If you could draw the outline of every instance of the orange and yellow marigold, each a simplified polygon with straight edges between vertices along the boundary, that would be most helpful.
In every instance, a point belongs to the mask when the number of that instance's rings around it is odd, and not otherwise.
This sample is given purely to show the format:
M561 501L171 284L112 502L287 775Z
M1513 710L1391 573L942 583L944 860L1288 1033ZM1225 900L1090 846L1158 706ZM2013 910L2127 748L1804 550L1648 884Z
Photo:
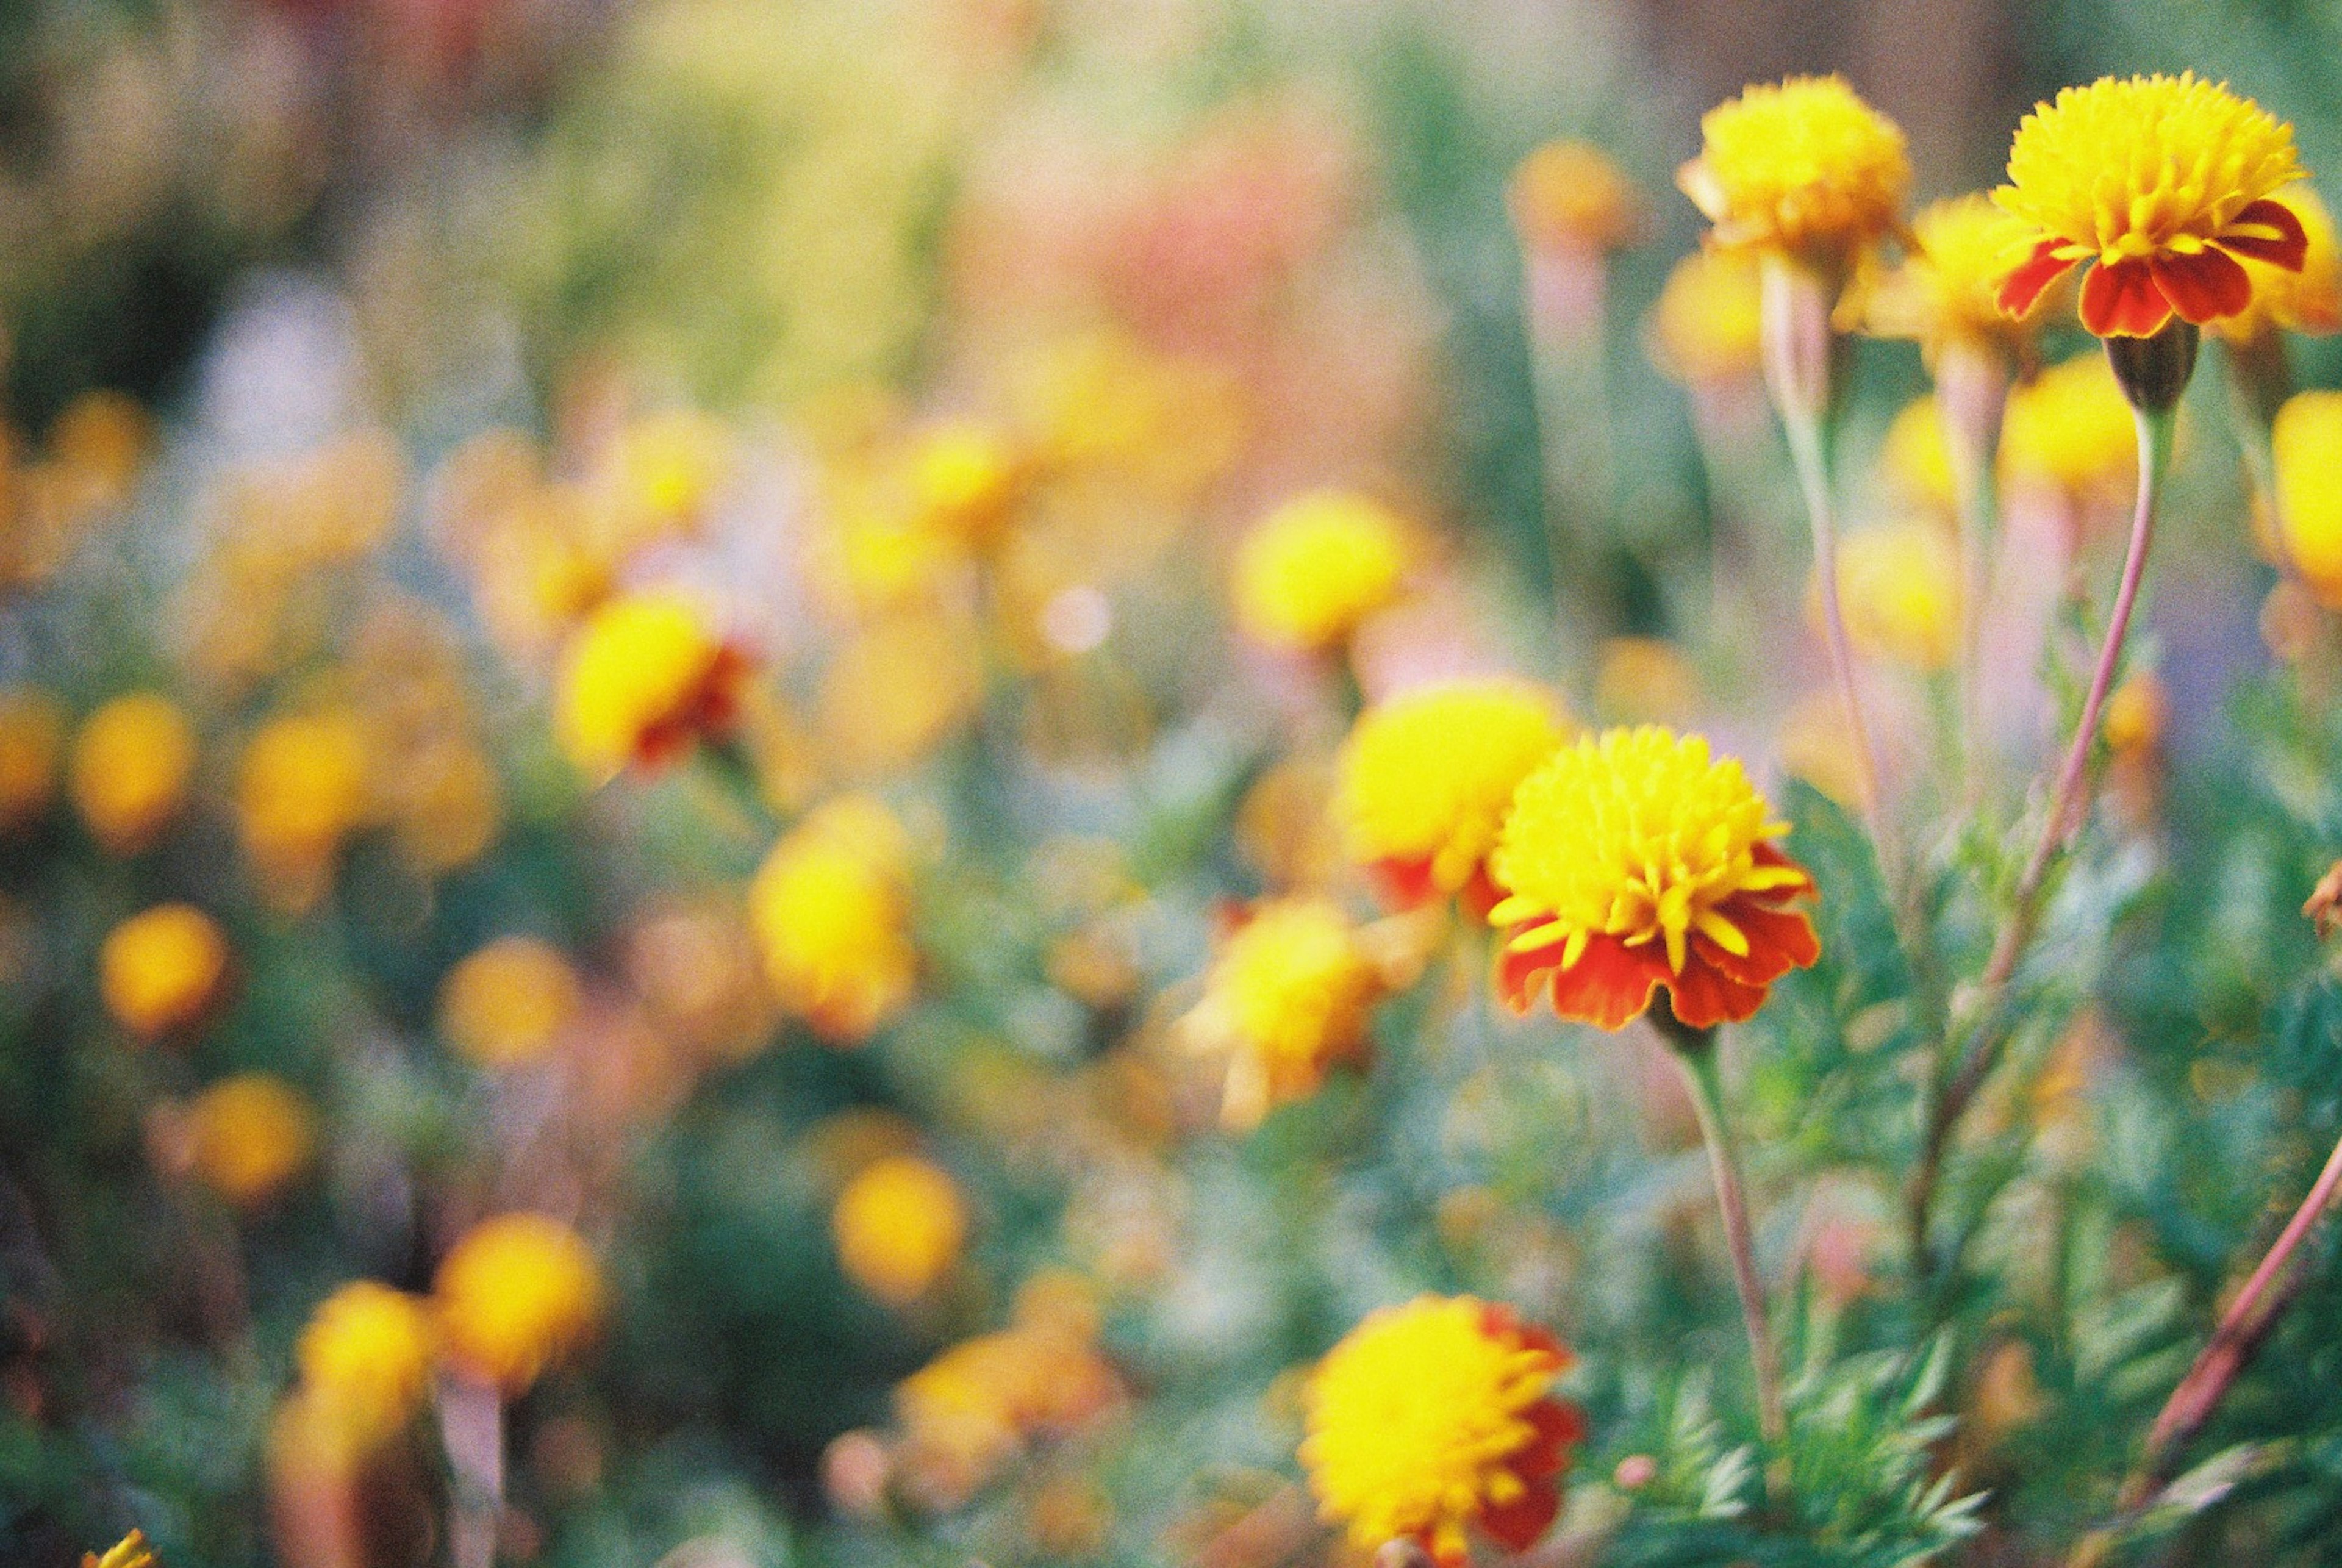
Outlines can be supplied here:
M450 1357L475 1375L514 1395L528 1387L543 1372L594 1338L604 1314L605 1287L599 1267L586 1243L565 1224L540 1213L515 1213L492 1217L473 1227L452 1247L435 1273L433 1303L443 1344Z
M672 759L696 739L724 731L734 720L746 664L740 653L720 638L698 606L676 593L647 592L623 596L601 607L574 636L565 654L558 695L557 726L563 748L578 768L598 782L613 777L630 764L654 766Z
M1383 975L1349 920L1336 905L1321 898L1296 897L1265 902L1251 908L1225 940L1206 979L1204 997L1184 1023L1196 1048L1226 1059L1222 1121L1238 1131L1256 1126L1271 1109L1314 1095L1335 1065L1363 1061L1368 1054L1370 1012L1386 990Z
M1867 248L1897 231L1912 171L1901 130L1860 98L1841 76L1794 76L1777 85L1756 85L1702 117L1703 151L1678 171L1677 185L1713 225L1717 245L1778 254L1841 277Z

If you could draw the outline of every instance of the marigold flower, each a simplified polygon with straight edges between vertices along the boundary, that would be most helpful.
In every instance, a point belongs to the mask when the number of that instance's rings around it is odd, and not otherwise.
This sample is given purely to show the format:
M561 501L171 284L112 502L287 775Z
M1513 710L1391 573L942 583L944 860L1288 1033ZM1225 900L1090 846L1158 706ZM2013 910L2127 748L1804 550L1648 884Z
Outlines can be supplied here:
M1506 193L1512 219L1523 240L1532 247L1599 254L1622 249L1636 243L1646 226L1642 195L1606 152L1587 142L1558 139L1534 149L1516 168Z
M2000 463L2011 484L2040 484L2080 501L2126 496L2135 481L2137 452L2134 413L2103 355L2093 351L2051 367L2012 393L2004 424Z
M226 939L210 916L185 904L167 904L148 909L120 923L106 935L99 950L99 988L106 1011L124 1028L145 1042L189 1030L206 1015L224 987L230 955Z
M1863 653L1927 672L1947 668L1957 650L1960 629L1957 552L1944 526L1922 518L1856 530L1843 540L1838 555L1840 594L1849 637Z
M342 1285L317 1306L296 1341L294 1358L306 1393L332 1414L346 1438L361 1447L370 1447L407 1426L428 1397L438 1351L436 1334L426 1302L374 1281L360 1280Z
M545 1370L586 1344L598 1331L604 1313L605 1289L599 1266L587 1244L571 1228L542 1213L513 1213L485 1220L463 1235L442 1261L434 1281L434 1310L448 1356L511 1395L525 1390Z
M603 476L607 496L616 509L618 537L610 543L618 555L669 534L689 534L696 531L710 502L726 481L731 465L728 434L717 420L696 409L673 409L643 415L630 422L610 444Z
M1343 751L1335 804L1353 859L1372 868L1394 902L1403 908L1475 889L1482 908L1489 901L1484 864L1516 785L1563 738L1550 699L1534 686L1514 680L1481 678L1424 686L1376 704L1360 716Z
M1904 406L1890 422L1882 443L1879 464L1888 482L1907 501L1949 514L1957 503L1950 451L1937 399L1932 393L1915 399Z
M564 954L545 942L523 935L495 939L456 964L442 980L436 1004L441 1035L462 1055L484 1069L505 1070L540 1059L558 1043L561 1033L575 1015L582 999L578 977Z
M1235 613L1240 628L1266 646L1289 652L1321 652L1342 643L1366 618L1396 598L1411 561L1405 522L1378 503L1351 492L1320 491L1287 502L1261 521L1239 545L1234 565Z
M2248 256L2241 259L2252 284L2251 301L2240 313L2209 323L2209 329L2227 342L2241 343L2278 331L2321 336L2342 331L2342 246L2337 246L2334 218L2308 184L2297 183L2280 188L2272 198L2298 219L2305 237L2302 264L2297 271Z
M746 663L739 652L718 637L697 605L677 593L645 592L622 596L600 607L569 641L560 678L555 726L564 750L576 766L597 783L609 780L631 764L651 768L674 758L696 739L726 732L734 721Z
M1993 198L2026 226L1999 295L2003 309L2027 312L2048 285L2079 265L2095 263L2082 283L2079 309L2083 325L2098 337L2152 337L2176 315L2197 325L2241 312L2250 304L2254 284L2239 257L2298 272L2307 243L2301 221L2272 195L2302 176L2290 127L2225 87L2183 75L2107 79L2067 89L2024 118L2011 145L2007 183Z
M142 1532L135 1530L102 1555L95 1553L84 1553L81 1568L157 1568L158 1560L147 1546Z
M908 844L901 827L881 804L867 796L851 795L825 804L778 842L757 874L749 892L751 921L761 944L766 974L783 1005L833 1044L858 1044L886 1024L909 1001L917 974L917 954L910 937Z
M2311 594L2328 609L2342 608L2342 392L2318 391L2297 394L2282 406L2273 426L2273 445L2277 521L2287 559Z
M871 1163L846 1184L832 1211L832 1230L840 1262L848 1277L874 1295L895 1305L906 1305L926 1295L957 1263L966 1238L968 1218L966 1202L949 1175L930 1162L912 1155L892 1155Z
M265 1073L248 1073L224 1079L200 1093L185 1110L183 1124L188 1169L195 1177L234 1206L253 1207L272 1200L309 1169L317 1149L317 1117L305 1098L281 1079Z
M1510 1006L1525 1013L1549 976L1556 1013L1615 1031L1643 1013L1664 985L1676 1019L1693 1029L1746 1019L1761 1006L1773 981L1818 957L1818 944L1806 915L1787 905L1814 890L1810 875L1770 842L1785 831L1736 759L1714 757L1705 738L1646 725L1587 737L1555 754L1521 784L1489 865L1503 899L1490 913L1490 923L1510 928L1496 981Z
M1650 353L1658 368L1676 380L1694 388L1755 380L1762 369L1762 295L1758 265L1748 252L1701 249L1679 261L1669 274L1649 318Z
M1724 247L1778 253L1841 275L1865 249L1897 230L1911 174L1904 136L1897 126L1862 100L1841 76L1792 77L1779 84L1753 85L1702 117L1703 152L1678 170L1677 185L1715 226L1714 239Z
M1881 335L1919 340L1931 361L1945 345L1963 342L2012 349L2021 347L2042 310L2039 296L2022 316L2013 316L2000 306L2000 290L2007 272L2007 254L2026 236L2024 224L1981 192L1935 202L1916 213L1910 224L1915 245L1902 263L1876 285L1865 305L1870 328Z
M150 844L183 805L196 757L196 738L185 714L176 704L156 693L135 693L111 700L85 720L76 734L69 768L69 787L76 807L94 836L115 855L133 854Z
M264 725L247 744L239 764L235 794L239 824L245 848L269 893L297 908L315 895L344 839L372 814L372 749L365 729L353 714L330 711L279 717Z
M915 444L910 456L908 478L917 514L926 526L978 549L996 540L1012 516L1023 477L1018 459L1000 433L973 423L954 423L926 432Z
M1222 1113L1224 1124L1237 1131L1255 1127L1272 1108L1314 1095L1334 1065L1363 1063L1369 1053L1369 1014L1386 989L1382 975L1349 920L1336 905L1321 898L1269 900L1253 907L1224 942L1206 978L1204 998L1183 1020L1191 1043L1200 1050L1226 1056L1227 1065Z
M62 707L45 692L31 685L0 689L0 828L26 823L45 812L55 794L59 760L65 745L65 718Z
M1586 1427L1577 1408L1550 1393L1553 1382L1575 1359L1551 1334L1519 1323L1508 1309L1472 1298L1427 1295L1371 1313L1326 1355L1306 1385L1306 1433L1299 1454L1326 1522L1346 1525L1351 1543L1366 1552L1399 1538L1418 1543L1444 1568L1462 1568L1475 1531L1512 1553L1525 1552L1543 1535L1558 1513L1563 1479Z

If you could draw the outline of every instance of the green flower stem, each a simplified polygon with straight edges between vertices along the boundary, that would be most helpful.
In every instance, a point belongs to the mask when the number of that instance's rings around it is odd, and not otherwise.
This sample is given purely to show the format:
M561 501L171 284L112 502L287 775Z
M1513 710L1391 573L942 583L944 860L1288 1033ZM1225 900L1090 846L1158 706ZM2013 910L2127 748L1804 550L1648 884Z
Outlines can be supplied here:
M1937 379L1938 412L1950 460L1958 513L1959 632L1957 681L1961 744L1961 799L1970 812L1981 804L1990 783L1989 755L1981 714L1981 625L1990 584L1991 548L1999 530L1996 467L2010 379L2007 359L1998 350L1973 344L1951 343L1939 351Z
M1769 1330L1762 1284L1757 1273L1745 1188L1736 1147L1724 1110L1716 1031L1688 1029L1672 1017L1662 1001L1653 1014L1684 1074L1708 1156L1745 1327L1750 1344L1761 1430L1767 1441L1777 1448L1787 1435L1779 1363Z

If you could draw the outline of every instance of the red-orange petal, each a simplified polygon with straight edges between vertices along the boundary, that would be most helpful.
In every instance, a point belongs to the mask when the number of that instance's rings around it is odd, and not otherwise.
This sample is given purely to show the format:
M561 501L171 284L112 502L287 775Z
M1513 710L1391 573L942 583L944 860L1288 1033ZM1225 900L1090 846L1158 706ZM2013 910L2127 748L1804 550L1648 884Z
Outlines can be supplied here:
M2240 313L2251 303L2251 282L2241 264L2220 250L2208 248L2193 255L2157 258L2149 262L2157 285L2181 318L2197 325Z
M1393 857L1377 860L1368 864L1369 876L1383 902L1396 911L1414 910L1436 900L1442 894L1432 875L1432 859L1427 856L1409 858Z
M2100 338L2115 336L2151 336L2169 322L2174 308L2157 283L2152 266L2143 259L2134 258L2110 264L2102 262L2092 267L2082 285L2078 310L2085 328Z
M2054 235L2039 241L2031 255L2004 280L1997 298L2001 310L2013 317L2022 315L2032 308L2043 292L2077 265L2074 260L2059 258L2055 253L2064 242Z
M1688 957L1683 971L1668 979L1672 1010L1680 1023L1693 1029L1711 1028L1725 1023L1740 1023L1756 1014L1769 994L1767 984L1748 984L1731 978L1696 950Z
M2227 230L2215 236L2214 243L2229 252L2292 271L2300 271L2306 262L2307 236L2298 216L2284 204L2267 198L2251 204L2237 215ZM2267 228L2277 231L2275 236L2237 232L2246 228Z
M1554 970L1550 994L1553 1009L1561 1018L1588 1023L1611 1033L1620 1030L1648 1008L1655 987L1671 978L1661 944L1656 942L1631 948L1618 938L1605 934L1593 937L1575 967Z
M1732 981L1744 985L1768 985L1794 967L1810 966L1819 956L1819 942L1808 919L1801 911L1774 908L1746 895L1728 901L1719 912L1739 928L1749 944L1746 955L1734 955L1704 936L1694 937L1694 954Z

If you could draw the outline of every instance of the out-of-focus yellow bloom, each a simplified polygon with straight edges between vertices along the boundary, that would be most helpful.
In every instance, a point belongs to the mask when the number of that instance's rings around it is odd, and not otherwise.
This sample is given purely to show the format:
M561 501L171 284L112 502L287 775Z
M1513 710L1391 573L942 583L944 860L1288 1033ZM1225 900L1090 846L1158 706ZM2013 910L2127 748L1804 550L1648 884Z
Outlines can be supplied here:
M1335 806L1354 860L1376 868L1402 906L1463 892L1476 881L1485 890L1484 863L1517 784L1564 738L1551 699L1538 688L1516 680L1486 678L1441 684L1406 692L1368 709L1357 721L1342 754Z
M2277 331L2323 336L2342 331L2342 245L2337 245L2334 218L2308 184L2297 183L2280 188L2272 198L2299 220L2305 240L2301 267L2297 272L2246 255L2242 263L2251 282L2251 302L2239 313L2210 322L2209 329L2227 341L2239 344Z
M448 1357L512 1395L525 1390L548 1368L582 1348L598 1333L604 1313L605 1289L599 1265L584 1240L567 1226L542 1213L513 1213L485 1220L467 1232L443 1259L434 1281L434 1309Z
M2092 351L2049 368L2011 395L2006 416L2001 451L2003 471L2012 486L2032 482L2078 500L2103 500L2127 496L2136 474L2137 440L2133 411L2102 355Z
M421 1299L375 1282L360 1280L341 1286L319 1303L296 1341L294 1357L306 1394L332 1413L355 1443L368 1447L405 1429L428 1398L437 1352L436 1336L429 1308Z
M923 434L913 444L907 475L917 516L925 525L976 549L996 542L1012 517L1023 481L1020 462L1002 433L983 425L964 422L940 425Z
M1537 248L1601 254L1622 249L1636 243L1646 227L1645 205L1640 193L1606 152L1587 142L1558 139L1537 147L1516 166L1508 187L1508 204L1514 224L1526 244Z
M1702 117L1703 152L1678 171L1677 184L1711 222L1717 245L1781 254L1842 275L1863 251L1897 230L1911 172L1901 130L1863 101L1841 77L1791 77L1779 84L1754 85Z
M77 475L100 506L117 506L126 500L154 444L154 421L135 401L121 392L100 389L81 394L56 416L46 434L48 459Z
M201 911L185 904L167 904L148 909L120 923L105 936L99 952L99 992L109 1014L123 1027L144 1041L187 1031L203 1018L220 995L227 972L230 949L217 924Z
M147 1546L142 1532L135 1530L105 1553L85 1553L81 1568L157 1568L157 1559Z
M2328 609L2342 608L2342 392L2317 391L2299 394L2283 404L2275 421L2273 435L2277 514L2287 557L2312 594Z
M1958 567L1955 545L1941 525L1922 518L1859 529L1843 539L1838 555L1839 587L1849 636L1863 653L1926 672L1947 668L1956 652L1959 634Z
M1771 843L1786 832L1736 759L1715 757L1704 738L1646 726L1609 730L1556 752L1521 784L1489 864L1503 898L1489 913L1490 923L1508 928L1496 984L1514 1009L1525 1012L1549 975L1556 1013L1616 1032L1646 1010L1661 985L1668 990L1675 1017L1695 1030L1746 1019L1761 1006L1773 981L1819 956L1812 926L1791 903L1813 892L1812 877Z
M108 702L85 720L75 738L70 766L70 789L76 806L94 836L112 853L127 856L148 846L181 809L196 757L196 737L185 712L162 694L149 692L126 694Z
M1234 565L1235 615L1240 629L1267 647L1294 652L1319 652L1341 644L1365 619L1394 600L1412 561L1406 523L1377 502L1353 493L1322 490L1289 501L1263 519L1239 545Z
M697 739L724 732L735 719L745 661L719 637L698 605L676 593L644 592L618 598L598 609L573 638L566 651L559 684L556 725L562 746L576 767L599 784L634 764L651 766L670 759Z
M1168 356L1128 335L1099 330L1051 342L1018 375L1021 422L1034 432L1040 463L1057 474L1096 478L1157 503L1177 504L1225 473L1240 454L1248 422L1244 396L1227 371L1202 360Z
M1981 192L1934 202L1917 212L1910 225L1917 245L1904 261L1876 285L1866 303L1869 325L1882 335L1918 340L1931 361L1946 345L1966 343L2014 352L2023 348L2044 309L2037 298L2021 317L2003 311L1998 299L2011 246L2023 243L2024 225Z
M1890 422L1882 444L1880 464L1887 479L1907 501L1948 514L1957 504L1949 449L1937 397L1930 393L1906 404Z
M413 750L394 776L382 782L399 845L415 866L427 875L441 875L475 863L495 840L503 820L503 794L494 765L476 744L465 736L442 735Z
M2109 748L2118 755L2136 755L2151 752L2160 745L2168 719L2168 696L2162 682L2152 671L2142 671L2126 679L2107 699L2102 730Z
M1315 1095L1333 1066L1364 1062L1370 1051L1370 1013L1386 990L1384 975L1342 909L1325 899L1301 897L1263 902L1225 939L1206 977L1204 996L1182 1023L1192 1046L1226 1060L1221 1117L1230 1129L1249 1130L1273 1108Z
M243 753L236 783L236 804L243 840L268 896L293 908L304 907L316 896L345 837L370 818L372 807L371 745L363 724L347 711L331 710L316 714L280 716L255 732Z
M616 537L609 542L612 555L621 559L633 550L671 535L689 535L698 531L705 511L730 474L730 437L724 425L711 415L691 409L672 409L640 416L628 423L611 444L603 469L605 494L615 513Z
M927 1294L958 1262L966 1237L968 1218L966 1203L951 1176L928 1161L911 1155L894 1155L873 1162L846 1184L832 1212L832 1230L840 1262L847 1276L873 1294L892 1304L906 1305Z
M308 1170L317 1149L317 1119L308 1102L285 1081L265 1073L249 1073L221 1080L196 1096L186 1107L184 1122L190 1174L229 1203L240 1207L256 1206L272 1200Z
M2083 326L2097 336L2152 336L2176 315L2198 325L2237 314L2250 303L2254 283L2239 256L2298 272L2305 241L2299 217L2271 195L2303 176L2290 127L2226 87L2183 75L2107 78L2067 88L2025 117L2011 142L2007 183L1993 199L2023 225L2008 254L2000 301L2011 313L2029 309L2048 285L2078 265L2093 263L2079 292Z
M510 936L493 941L454 965L441 984L437 1004L440 1033L456 1051L475 1064L493 1071L515 1068L540 1059L555 1045L581 1004L581 989L575 971L564 954L546 942L525 936Z
M1461 1568L1469 1559L1470 1534L1476 1530L1514 1553L1525 1552L1540 1539L1558 1513L1561 1479L1586 1427L1580 1413L1551 1393L1552 1383L1575 1359L1549 1333L1522 1326L1508 1310L1473 1298L1427 1296L1371 1313L1326 1354L1306 1385L1306 1431L1299 1453L1325 1521L1345 1526L1352 1544L1366 1553L1400 1538L1416 1543L1443 1568Z
M1599 650L1595 685L1596 704L1599 716L1606 722L1683 722L1697 710L1703 698L1699 674L1679 646L1664 637L1623 636L1606 639Z
M917 956L909 934L908 843L900 825L875 798L850 794L826 803L780 840L760 869L750 889L751 918L761 944L766 974L784 1006L832 1043L858 1044L885 1024L909 1000L916 978Z
M45 690L23 685L0 690L0 827L22 824L46 810L55 793L59 760L65 744L65 719L62 707Z
M846 484L833 504L826 524L809 542L809 571L840 609L856 615L872 615L908 610L929 612L966 561L962 542L931 526L895 499Z
M819 715L821 738L836 767L847 776L859 778L893 773L926 755L948 738L973 712L981 695L981 648L976 629L965 622L932 615L894 614L861 629L839 647L822 676Z
M1652 356L1661 370L1686 385L1700 387L1754 381L1761 372L1762 332L1761 291L1757 264L1748 252L1703 249L1683 258L1670 272L1648 322Z

